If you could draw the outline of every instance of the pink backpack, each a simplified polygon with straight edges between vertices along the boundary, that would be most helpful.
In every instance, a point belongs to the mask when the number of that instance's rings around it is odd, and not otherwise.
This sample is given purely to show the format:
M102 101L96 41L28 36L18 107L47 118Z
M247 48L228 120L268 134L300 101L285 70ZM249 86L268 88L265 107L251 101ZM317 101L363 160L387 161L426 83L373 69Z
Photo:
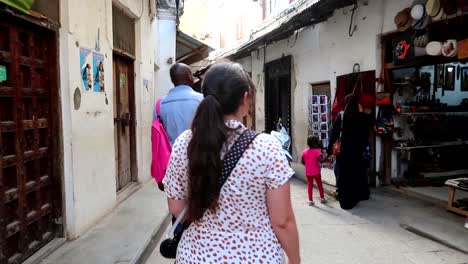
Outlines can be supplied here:
M158 184L159 189L163 191L164 189L162 182L163 181L168 164L171 152L171 145L166 132L160 120L160 109L161 99L159 99L156 104L156 112L157 118L153 121L152 126L151 141L152 139L152 153L151 174Z

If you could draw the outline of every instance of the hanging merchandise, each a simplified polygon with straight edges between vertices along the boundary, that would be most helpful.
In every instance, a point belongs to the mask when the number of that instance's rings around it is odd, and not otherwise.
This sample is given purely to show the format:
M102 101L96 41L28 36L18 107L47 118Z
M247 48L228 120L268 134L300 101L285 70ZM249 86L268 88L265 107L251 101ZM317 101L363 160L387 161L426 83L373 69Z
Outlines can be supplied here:
M431 20L430 16L427 15L425 6L426 2L426 0L415 0L412 5L412 7L410 13L413 20L412 24L412 28L417 30L421 30L425 29L430 22Z
M397 29L400 33L401 32L407 31L412 25L413 20L412 19L411 14L411 10L410 8L406 8L398 13L395 17L394 20L395 25L396 23Z
M359 74L355 83L352 94L359 96L359 103L363 108L367 109L371 109L375 104L375 96L376 95L365 92L363 88L363 83L361 74ZM359 86L359 90L357 90L358 88Z
M440 56L442 53L442 43L437 41L432 41L427 44L426 49L427 54L431 56Z
M446 57L455 57L457 54L457 41L454 39L448 39L450 40L446 40L442 45L442 54Z
M372 110L375 103L376 77L375 71L363 71L365 72L354 73L338 76L337 75L336 84L337 84L336 89L335 98L332 107L332 117L331 121L334 122L337 117L339 112L343 110L344 106L344 98L348 95L353 94L359 98L359 103L365 108Z
M440 0L428 0L426 4L426 12L431 18L432 16L432 20L436 21L441 20L444 15L445 15L443 10L442 7Z
M377 93L376 98L376 105L391 105L391 93L381 92L383 93Z
M342 134L344 122L343 123L344 117L344 113L343 111L339 113L339 117L341 120L341 126L339 134L339 136L336 140L332 147L332 152L333 156L337 157L340 155L341 151L341 146Z
M22 11L24 13L29 14L30 12L30 10L35 1L36 0L0 0L0 2L2 2L17 9L18 10Z
M468 57L468 38L457 42L458 50L458 59L467 59Z
M423 48L427 48L426 47L429 42L429 37L427 31L426 33L415 38L413 42L415 47Z
M392 40L393 48L393 60L395 64L401 64L406 62L414 57L414 52L413 37L411 32L408 32Z
M463 12L461 13L465 13L468 12L468 0L458 0L458 5L460 9Z
M446 14L449 16L454 15L456 14L458 9L458 5L457 0L441 0L442 8L445 14Z
M280 118L277 124L277 131L272 130L270 134L276 138L280 143L283 149L284 154L286 155L290 162L292 160L292 156L289 151L291 143L291 138L286 130L282 124L281 118Z
M390 106L382 106L379 110L377 117L376 129L376 133L380 135L390 135L392 134L394 130L393 109L393 105L388 105Z
M394 52L395 56L400 60L403 60L407 58L408 52L410 48L410 44L406 43L408 42L404 40L397 42Z
M322 143L325 148L328 146L329 132L330 124L330 120L329 99L327 95L312 95L309 101L309 123L308 134L318 138Z
M394 126L394 122L392 117L383 117L379 119L378 118L377 124L376 133L380 135L392 134L393 132Z

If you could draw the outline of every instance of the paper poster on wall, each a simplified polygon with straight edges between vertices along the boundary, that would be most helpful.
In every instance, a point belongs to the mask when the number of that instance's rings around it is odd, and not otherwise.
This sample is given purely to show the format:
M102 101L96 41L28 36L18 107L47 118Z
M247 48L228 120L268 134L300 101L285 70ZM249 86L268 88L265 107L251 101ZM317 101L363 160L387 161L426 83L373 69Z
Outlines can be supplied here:
M121 72L119 76L119 89L124 89L126 86L125 87L126 83L127 77L125 73L123 72Z
M84 90L87 91L92 91L93 84L92 67L93 61L92 56L92 52L90 49L84 48L80 48L80 67Z
M93 58L94 86L94 92L105 92L104 75L104 55L95 51L93 51Z
M91 49L85 48L80 48L80 64L81 76L83 84L83 88L85 92L105 92L105 83L104 60L105 56L98 52Z
M0 82L3 82L7 80L7 71L6 66L2 65L0 65Z

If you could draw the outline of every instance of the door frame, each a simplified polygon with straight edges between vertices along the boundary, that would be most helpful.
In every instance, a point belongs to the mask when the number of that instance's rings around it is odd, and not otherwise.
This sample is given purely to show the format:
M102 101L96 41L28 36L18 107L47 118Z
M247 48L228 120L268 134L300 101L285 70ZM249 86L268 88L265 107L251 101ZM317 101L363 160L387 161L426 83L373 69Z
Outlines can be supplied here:
M55 225L53 234L54 239L42 245L36 251L27 253L29 259L35 261L43 258L37 254L42 250L53 243L59 244L64 242L64 240L53 240L60 238L64 238L66 234L67 221L65 220L69 212L66 209L66 193L67 187L65 183L64 154L63 131L62 106L60 66L59 28L56 24L20 14L15 12L6 12L0 9L0 14L7 16L1 20L0 24L6 26L10 23L17 26L32 30L37 29L46 34L49 39L47 42L48 54L50 56L47 75L50 81L48 82L49 90L48 103L49 101L48 116L48 131L47 135L49 144L48 149L49 156L48 158L50 179L51 179L50 187L53 191L51 195L53 225ZM0 239L6 230L0 226ZM4 190L0 184L0 196L2 196ZM7 260L0 258L0 264ZM0 205L0 213L2 210L2 205ZM14 72L10 74L17 76ZM18 119L15 116L15 123ZM16 126L15 131L19 131ZM1 164L0 170L3 170Z
M129 54L117 49L113 49L113 75L114 85L118 85L117 80L119 79L115 75L115 65L116 65L114 61L116 57L123 61L128 62L129 69L128 80L128 87L130 119L130 158L131 182L138 182L138 166L137 162L136 139L136 127L137 123L136 116L135 86L135 73L134 68L135 58ZM114 100L120 96L119 89L115 89L116 93L117 94L113 94ZM116 104L117 109L114 109L114 112L120 113L120 108L119 104ZM115 147L118 156L120 152L118 143ZM122 189L117 189L118 183L116 182L116 191L119 192L125 189L125 185ZM120 134L120 129L117 132L117 141ZM116 171L116 180L118 179L118 168ZM114 128L115 130L115 123Z
M270 99L269 98L271 93L270 89L268 85L269 80L275 80L276 85L278 85L279 77L283 77L287 76L289 81L286 89L288 89L288 103L289 119L287 124L289 129L288 133L291 138L291 147L290 152L293 148L293 129L292 125L293 121L292 102L292 56L286 56L269 62L264 65L265 78L264 83L265 90L264 97L265 119L265 130L270 133L270 124L266 123L269 121L267 119L269 108ZM275 65L280 65L274 73L269 69L275 67ZM273 122L276 123L275 119Z

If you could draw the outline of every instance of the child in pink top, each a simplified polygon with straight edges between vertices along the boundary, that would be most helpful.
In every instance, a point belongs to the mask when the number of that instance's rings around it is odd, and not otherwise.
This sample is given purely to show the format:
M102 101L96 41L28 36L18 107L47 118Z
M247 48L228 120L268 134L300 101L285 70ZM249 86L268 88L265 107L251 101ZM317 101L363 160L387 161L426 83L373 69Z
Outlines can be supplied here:
M309 136L307 140L307 145L308 143L309 148L304 150L302 153L302 162L305 166L305 170L306 174L308 189L309 203L310 207L314 205L313 198L313 180L315 179L320 193L321 203L326 203L323 188L321 177L321 170L320 163L323 158L322 150L321 152L319 141L317 137Z

